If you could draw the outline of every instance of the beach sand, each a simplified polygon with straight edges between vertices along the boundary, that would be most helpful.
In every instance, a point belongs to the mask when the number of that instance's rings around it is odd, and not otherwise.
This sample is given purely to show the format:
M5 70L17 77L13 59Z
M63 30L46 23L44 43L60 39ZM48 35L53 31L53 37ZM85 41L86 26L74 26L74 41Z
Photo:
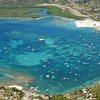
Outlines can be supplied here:
M90 18L82 20L80 20L76 21L78 20L75 21L76 26L79 28L94 28L100 31L100 22L94 20Z

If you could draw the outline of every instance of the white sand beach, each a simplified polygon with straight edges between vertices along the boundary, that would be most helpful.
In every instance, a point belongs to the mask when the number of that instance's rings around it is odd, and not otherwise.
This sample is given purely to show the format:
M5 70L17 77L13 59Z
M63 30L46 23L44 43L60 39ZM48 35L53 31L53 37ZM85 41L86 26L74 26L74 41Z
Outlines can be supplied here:
M96 21L90 18L82 20L80 20L76 21L78 20L75 21L76 26L79 28L94 28L100 31L100 22L98 21Z

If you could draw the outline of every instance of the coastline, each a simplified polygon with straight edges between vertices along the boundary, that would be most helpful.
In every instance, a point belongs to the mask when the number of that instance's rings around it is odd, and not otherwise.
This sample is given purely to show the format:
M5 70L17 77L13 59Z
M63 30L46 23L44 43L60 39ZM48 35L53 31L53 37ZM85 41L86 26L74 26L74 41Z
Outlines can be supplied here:
M43 4L39 4L35 6L38 7L42 7L40 6L45 7L47 7L45 6L49 7L52 6L57 7L63 10L65 9L69 9L69 10L73 15L78 16L79 16L83 17L81 16L86 17L81 19L82 20L76 19L75 19L75 23L78 29L79 28L93 28L97 30L98 31L100 31L100 22L96 21L91 18L88 17L90 16L82 14L78 11L66 5L54 4L49 4L45 3ZM46 18L48 16L41 16L37 18L33 18L28 16L26 17L22 16L24 17L12 17L8 16L10 17L0 17L0 19L15 19L28 20L39 20L43 18ZM61 15L57 15L57 16L62 17L64 16ZM55 14L54 12L54 16L56 16ZM53 7L49 8L51 9ZM70 17L73 19L74 19L74 18ZM65 16L64 18L66 18Z
M73 9L67 5L66 6L58 4L52 4L45 3L41 4L38 4L37 7L40 6L45 6L43 7L48 6L54 6L59 8L63 10L65 9L69 9L69 11L73 14L77 16L84 17L90 17L88 15L82 14L78 11L74 9ZM67 6L68 6L68 7L67 8Z
M100 84L100 77L96 78L92 80L86 82L81 85L79 85L67 90L60 94L52 94L48 92L50 91L46 92L45 95L47 93L49 95L63 95L70 94L81 89L88 88L90 88L97 85L98 84ZM25 89L23 85L17 84L13 85L15 84L6 86L4 87L14 88L14 87L18 89L18 90L22 90L24 92L25 91L29 91ZM37 87L40 87L38 86L34 88L36 88L35 90L36 90L38 95L44 95L45 94L44 93L42 93L38 90L37 89ZM30 87L29 90L32 88L34 87ZM38 93L38 91L39 91L39 92Z
M69 93L73 93L74 91L78 91L78 90L86 88L90 88L97 85L98 84L100 84L100 77L98 78L96 78L92 80L88 81L83 84L72 88L64 92L63 95L65 95Z
M44 16L37 18L25 17L0 17L0 19L12 19L25 20L38 20L44 18L48 17L47 16Z
M2 89L2 88L6 90L13 90L13 92L21 91L19 92L22 94L21 98L22 96L21 100L100 100L96 98L100 98L99 91L100 93L99 89L100 91L100 83L99 83L97 84L96 84L93 86L82 88L74 91L70 93L56 95L42 94L38 93L38 87L32 87L28 90L27 91L22 88L24 87L16 85L9 86L5 86L4 88L2 86L0 89ZM57 99L54 99L55 98ZM79 99L80 98L82 99Z
M85 18L87 19L77 20L72 19L74 20L77 27L78 28L93 28L97 30L98 31L100 31L100 22L94 20L90 18ZM12 19L25 20L31 20L29 21L34 20L39 20L47 17L48 16L43 16L38 18L34 18L26 17L28 18L24 17L0 17L0 19ZM67 17L67 19L68 19L68 18Z
M94 28L98 30L100 29L100 22L96 21L95 21L92 19L85 19L83 20L75 20L75 22L78 28ZM20 19L31 20L35 20L33 19L38 20L42 18L26 18L22 17L24 18L20 17L13 17L15 18L11 17L7 17L7 19ZM95 83L91 85L94 85L98 82ZM46 17L41 17L44 18ZM6 17L5 16L5 18L6 18ZM3 17L3 19L4 19L4 18ZM92 82L91 81L91 83L92 83ZM89 85L88 84L88 86L89 86Z
M87 19L74 21L76 22L75 23L78 29L79 28L94 28L98 31L100 31L100 22L94 20L90 18Z
M84 18L80 20L76 20L75 23L78 29L79 28L94 28L98 31L100 31L100 20L99 22L94 20L95 19L90 18L89 15L82 14L78 11L74 9L70 8L72 7L63 6L65 5L55 4L49 4L46 3L42 4L38 4L37 7L40 6L44 6L42 7L49 6L54 6L59 8L63 10L67 8L68 10L69 8L69 11L73 14L77 16L85 17L85 20Z

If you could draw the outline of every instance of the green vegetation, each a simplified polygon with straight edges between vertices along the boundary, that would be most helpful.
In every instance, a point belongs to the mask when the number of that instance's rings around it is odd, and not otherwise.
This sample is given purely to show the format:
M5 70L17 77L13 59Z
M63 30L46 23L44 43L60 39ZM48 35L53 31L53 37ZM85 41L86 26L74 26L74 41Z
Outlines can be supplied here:
M41 16L35 15L27 16L28 13L37 12L41 11L40 10L29 7L4 7L0 8L0 17L22 17L22 18L24 17L37 18Z
M0 87L0 100L21 100L23 96L23 92L15 88L10 88Z
M19 90L15 88L1 87L0 88L0 100L5 100L7 99L5 98L9 98L6 100L18 100L22 100L22 99L24 96L27 97L28 99L26 100L32 100L36 99L43 100L86 100L84 99L93 100L100 100L100 85L98 84L89 88L81 89L68 94L62 95L46 95L48 94L44 95L40 95L38 93L34 91L34 93L37 93L38 95L36 96L32 95L32 92L29 92L26 96L25 95L25 93L24 92Z
M63 10L60 8L53 6L42 6L43 8L47 8L48 10L48 14L51 15L63 17L75 19L79 19L84 18L79 16L74 15L67 9Z
M36 15L29 15L27 16L28 13L37 12L41 11L39 10L41 9L34 9L34 7L1 7L0 10L0 17L18 17L27 18L25 17L34 18L38 18L42 16ZM52 15L57 16L70 18L75 19L80 19L83 17L76 16L74 15L67 9L63 11L63 10L57 7L53 6L47 6L43 7L44 6L38 8L47 8L48 10L47 14L48 13L50 15Z
M69 100L67 98L62 95L57 95L59 96L54 96L50 99L53 100Z
M95 96L96 100L100 100L100 85L97 85L89 89L89 93L92 93L93 95L94 98Z

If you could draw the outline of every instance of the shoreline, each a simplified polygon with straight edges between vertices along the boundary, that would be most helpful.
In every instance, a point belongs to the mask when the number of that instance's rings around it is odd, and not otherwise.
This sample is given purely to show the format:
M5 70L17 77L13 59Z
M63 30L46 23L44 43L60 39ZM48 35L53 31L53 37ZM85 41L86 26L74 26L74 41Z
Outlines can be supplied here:
M96 21L90 18L82 20L76 20L75 23L78 29L79 28L93 28L97 30L98 31L100 31L100 22L98 21Z
M25 17L0 17L0 19L12 19L25 20L37 20L42 19L47 17L48 16L44 16L37 18Z
M46 7L52 6L57 7L63 10L65 9L69 9L70 12L74 15L80 16L84 16L85 18L80 19L82 20L76 19L74 19L75 21L75 25L76 23L77 28L93 28L97 30L98 31L100 31L100 21L95 21L94 19L90 18L86 15L82 14L78 11L68 6L63 5L59 4L49 4L45 3L43 4L39 4L35 6L38 7L44 6L42 7L48 6ZM0 17L0 19L15 19L28 20L39 20L47 17L50 15L46 16L40 16L39 18L25 17L9 17L11 16L7 17ZM57 17L62 17L60 15ZM66 18L65 16L64 18ZM72 19L74 18L70 18Z
M98 21L92 20L94 19L86 18L88 19L78 20L74 20L75 24L76 24L77 28L94 28L98 30L99 32L100 30L100 22ZM80 89L87 88L97 85L99 83L100 85L100 79L99 78L95 78L95 79L88 81L87 82L83 84L72 88L72 91L71 89L64 91L67 93L64 94L63 92L62 95L67 95L67 94L70 90L70 93L74 93L72 92L77 91ZM39 20L43 18L48 17L46 16L44 17L37 18L33 18L27 17L28 18L20 17L1 17L0 19L12 19L27 20ZM18 89L19 90L25 91L23 90L23 86L13 85L10 86L6 86L10 88L14 88L14 87ZM20 79L18 75L18 81ZM43 94L39 94L39 96L41 95ZM21 79L23 80L22 77ZM27 91L26 92L27 94Z
M100 22L94 20L90 18L85 18L87 19L78 20L72 19L74 20L77 27L78 28L93 28L97 30L98 31L100 31ZM44 16L39 18L34 18L26 17L28 18L24 17L0 17L0 19L12 19L25 20L39 20L45 18L47 18L47 16ZM69 19L70 21L70 18L66 18ZM60 17L59 15L58 17ZM57 16L56 15L56 17L57 17ZM63 18L63 17L62 16L62 18ZM64 18L65 18L65 17L64 16Z
M67 8L68 10L69 8L69 11L73 14L77 16L86 17L85 19L80 20L76 20L75 23L78 29L79 28L94 28L98 31L100 31L100 21L96 21L89 17L89 15L82 14L78 11L68 6L68 7L63 5L57 4L49 4L45 3L43 4L38 4L37 7L40 6L45 6L43 7L48 6L54 6L59 8L63 10Z
M98 84L100 84L100 77L98 78L96 78L92 80L86 82L81 85L76 86L66 91L64 91L66 92L62 94L64 95L65 93L65 95L69 93L73 93L74 91L78 91L78 90L86 88L90 88L97 85Z
M64 5L58 4L54 4L42 3L44 4L39 4L35 5L38 7L39 6L54 6L59 8L63 10L66 9L67 9L73 14L77 16L84 17L90 17L88 15L82 14L78 11L68 6L68 8L66 4L66 6Z
M81 85L76 86L67 90L62 93L52 94L54 93L49 93L49 91L44 93L38 92L39 90L38 91L36 87L36 90L39 95L43 95L47 93L49 95L63 95L70 94L81 89L88 88L90 88L97 85L98 84L100 84L100 77L99 77L97 78L96 78L92 80L86 82ZM14 87L20 90L24 91L28 91L27 88L26 90L24 86L19 84L14 84L16 85L12 84L14 85L9 85L4 87L9 87L13 88ZM34 88L30 86L29 89L30 90L32 88ZM39 87L38 85L37 87Z
M16 85L6 86L3 88L8 89L14 89L15 87L15 91L17 88L17 90L22 92L23 94L22 99L20 100L35 100L36 97L36 100L41 100L39 98L43 99L44 100L54 100L49 98L58 97L59 97L59 96L63 98L67 98L65 99L64 100L68 99L69 100L71 100L73 99L69 99L69 98L73 98L75 99L72 100L76 100L75 98L78 98L77 99L81 97L81 98L85 98L81 100L86 100L84 99L89 100L95 100L93 98L97 99L96 98L94 94L95 93L99 92L98 89L99 88L100 90L100 82L98 83L97 83L94 85L88 87L84 87L80 89L73 91L69 93L61 94L58 95L52 94L53 95L49 94L42 94L38 93L38 87L30 87L30 89L26 91L27 90L24 90L22 86ZM92 93L91 91L92 89ZM94 93L93 91L94 89ZM35 99L32 99L33 98Z

